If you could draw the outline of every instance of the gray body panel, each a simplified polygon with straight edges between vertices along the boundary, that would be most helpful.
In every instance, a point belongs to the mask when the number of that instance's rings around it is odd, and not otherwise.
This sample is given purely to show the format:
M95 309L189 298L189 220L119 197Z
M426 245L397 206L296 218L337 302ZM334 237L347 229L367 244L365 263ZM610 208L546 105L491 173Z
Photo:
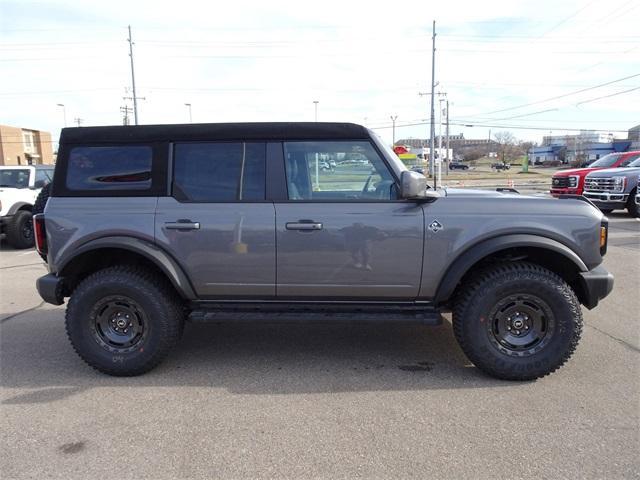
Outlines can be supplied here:
M131 237L154 243L154 220L157 198L153 197L52 197L48 200L45 210L49 251L49 263L51 271L55 272L77 254L78 249L90 241L105 237Z
M188 273L197 295L204 298L237 297L257 297L266 298L275 296L276 268L275 233L275 214L273 204L269 202L251 203L181 203L170 197L160 197L158 201L155 232L157 244L171 254ZM200 223L200 229L186 230L167 229L166 223L175 222L180 219Z
M444 227L436 233L427 228L425 240L425 251L422 284L419 297L434 298L439 285L450 265L462 254L489 239L508 235L527 234L553 240L573 251L589 270L602 262L599 252L599 230L602 214L586 202L569 199L554 199L480 192L465 192L461 195L450 189L445 197L424 205L425 225L430 225L435 219Z
M416 298L419 291L423 250L423 212L419 205L413 202L390 202L378 203L336 202L324 203L291 202L276 204L277 249L277 297L327 298L398 299L411 300ZM286 223L308 220L322 224L322 229L314 231L287 230Z

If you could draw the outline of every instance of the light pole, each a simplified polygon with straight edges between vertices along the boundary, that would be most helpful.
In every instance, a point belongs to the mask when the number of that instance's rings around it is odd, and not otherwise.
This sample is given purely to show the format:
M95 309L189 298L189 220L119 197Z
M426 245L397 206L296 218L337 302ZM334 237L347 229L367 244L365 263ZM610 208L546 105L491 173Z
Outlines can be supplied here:
M315 121L316 123L318 120L318 107L319 101L315 100L312 102L314 103Z
M67 126L66 113L66 108L64 104L58 103L57 105L58 107L62 107L63 113L64 124L65 128Z
M192 123L192 107L191 103L185 103L184 105L188 107L189 117L189 122Z
M396 115L390 116L390 119L391 117L393 127L392 128L392 146L395 146L395 136L396 120L398 116Z

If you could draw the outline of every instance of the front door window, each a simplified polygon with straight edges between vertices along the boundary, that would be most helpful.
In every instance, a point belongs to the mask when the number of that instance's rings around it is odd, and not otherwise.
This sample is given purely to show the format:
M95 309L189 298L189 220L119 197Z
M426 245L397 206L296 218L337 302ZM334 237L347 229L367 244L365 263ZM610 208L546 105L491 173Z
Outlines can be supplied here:
M323 201L330 200L347 201L351 200L368 201L392 200L396 198L396 190L393 178L382 159L370 143L365 141L312 141L307 142L285 142L285 160L287 180L288 198L295 201Z

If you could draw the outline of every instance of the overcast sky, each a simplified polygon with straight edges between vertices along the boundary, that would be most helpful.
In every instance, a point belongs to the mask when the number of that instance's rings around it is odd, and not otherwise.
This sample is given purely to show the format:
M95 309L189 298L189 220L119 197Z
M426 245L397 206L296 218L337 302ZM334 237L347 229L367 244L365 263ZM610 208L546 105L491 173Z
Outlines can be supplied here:
M431 76L431 21L437 21L436 80L450 102L451 133L463 132L467 138L484 137L501 130L511 130L518 138L538 141L551 130L555 135L582 128L603 130L624 138L627 129L640 123L640 4L637 0L583 1L419 1L357 2L325 0L321 2L281 1L102 1L54 1L0 0L0 123L51 131L56 139L63 124L63 109L56 104L64 104L69 127L80 117L83 125L119 124L131 83L126 26L132 25L136 76L140 123L181 123L189 121L187 102L192 104L193 122L270 121L313 121L315 99L318 103L318 121L350 121L374 127L390 143L390 115L398 115L396 137L428 137L428 125L401 126L427 121L430 97L417 94L429 91Z

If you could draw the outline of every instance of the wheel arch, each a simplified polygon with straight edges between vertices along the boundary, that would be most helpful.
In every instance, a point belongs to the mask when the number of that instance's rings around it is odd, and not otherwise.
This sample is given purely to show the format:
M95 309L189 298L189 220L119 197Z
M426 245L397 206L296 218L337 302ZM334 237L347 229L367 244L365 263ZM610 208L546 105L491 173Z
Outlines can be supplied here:
M454 295L458 287L471 275L480 268L497 261L508 261L527 260L540 265L556 273L572 287L581 302L587 298L579 273L590 270L576 253L564 244L550 238L529 234L515 234L491 238L483 241L468 248L453 261L448 268L436 291L435 302L439 304L447 303Z
M27 202L15 202L11 207L8 213L8 215L14 215L19 211L27 211L31 212L33 207L33 205Z
M80 281L90 274L100 269L117 264L139 265L144 266L161 274L168 279L176 291L182 298L190 300L196 299L196 295L192 285L187 275L177 262L166 252L156 245L145 240L132 237L121 237L114 236L100 238L89 242L74 250L73 255L63 260L58 267L58 275L65 278L65 293L70 294Z

